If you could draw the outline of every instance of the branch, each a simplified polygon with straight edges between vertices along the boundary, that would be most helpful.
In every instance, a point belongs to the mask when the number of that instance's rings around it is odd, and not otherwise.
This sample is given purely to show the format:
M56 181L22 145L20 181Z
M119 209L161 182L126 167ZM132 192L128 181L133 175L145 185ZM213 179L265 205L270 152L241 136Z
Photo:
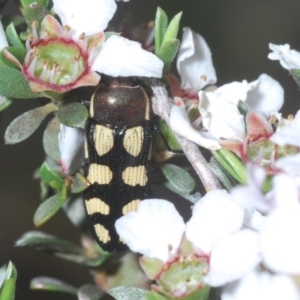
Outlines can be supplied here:
M186 156L195 170L203 184L206 191L217 189L222 189L221 185L217 178L212 171L211 171L207 162L200 151L197 145L174 132L173 132ZM151 78L142 78L152 88L154 95L152 99L152 104L153 112L160 117L169 125L169 117L172 105L172 101L169 97L164 85L159 80Z

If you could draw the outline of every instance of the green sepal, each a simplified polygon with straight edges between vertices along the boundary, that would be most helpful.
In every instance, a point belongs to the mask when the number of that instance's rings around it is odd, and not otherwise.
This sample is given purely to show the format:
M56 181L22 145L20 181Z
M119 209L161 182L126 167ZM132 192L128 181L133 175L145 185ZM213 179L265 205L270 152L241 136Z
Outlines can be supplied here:
M79 193L87 189L90 184L88 180L81 174L80 173L76 173L74 177L72 186L71 187L71 192L74 193Z
M292 76L300 88L300 69L291 69L290 72Z
M163 41L165 33L167 28L168 22L168 18L165 12L159 7L158 7L156 12L155 25L155 50L156 56L160 49L161 45Z
M51 187L56 190L60 191L63 187L64 185L64 181L59 174L52 169L47 162L44 162L40 168L39 172L40 172L41 179Z
M248 182L246 167L238 157L230 151L225 149L219 149L221 150L211 151L212 154L215 158L228 173L241 184L247 184L247 180Z
M128 286L121 286L113 288L109 290L108 289L108 293L113 296L116 300L144 300L146 299L145 296L148 292L147 290L136 287Z
M91 284L87 284L80 287L77 294L79 300L99 300L104 296L105 292L101 290L96 286ZM109 297L105 299L110 299ZM114 299L112 298L111 298L112 300Z
M4 138L6 144L14 144L22 141L26 139L38 128L41 123L46 117L47 115L56 110L56 106L52 103L49 103L41 107L36 108L25 113L21 115L14 120L11 123L6 130Z
M66 200L57 199L57 195L53 195L55 196L50 197L40 204L34 215L33 221L35 226L38 227L45 223L46 222L56 214L61 207L62 207Z
M75 127L84 128L85 126L86 121L88 117L88 112L85 106L79 103L73 102L75 103L70 103L65 105L61 105L58 110L57 115L61 123L67 126L71 127Z
M147 257L145 256L141 256L139 260L140 265L149 279L153 280L158 277L158 276L163 270L165 266L164 262L156 258Z
M180 167L172 164L165 164L161 166L161 169L168 181L168 185L167 183L166 186L176 193L180 195L189 195L195 188L195 182L193 177L186 171Z
M0 96L0 112L4 110L9 106L12 104L12 100L2 96Z
M71 242L61 239L49 234L39 231L29 231L24 234L16 241L15 246L20 247L30 247L41 251L53 253L61 253L79 255L83 254L82 248Z
M39 276L41 277L36 277L31 280L30 285L30 289L35 290L53 291L57 292L61 292L73 295L77 295L77 288L69 284L63 282L57 279L49 277Z
M19 37L17 32L13 23L12 23L6 27L6 33L7 39L10 45L17 48L24 49L22 50L26 51L26 49L23 43Z
M43 146L46 154L52 159L56 162L59 162L61 155L61 153L59 147L59 142L58 137L60 130L60 123L57 117L55 116L48 124L44 132L43 137Z
M0 90L0 95L10 98L23 99L37 98L41 95L37 93L33 93L29 85L28 81L24 76L21 71L18 70L14 68L11 68L7 66L0 66L0 83L1 81Z
M182 12L179 13L173 17L173 18L170 22L168 27L167 28L164 36L163 41L161 44L161 48L165 47L164 46L164 43L170 41L168 40L172 40L176 39L178 33L180 20L181 20Z

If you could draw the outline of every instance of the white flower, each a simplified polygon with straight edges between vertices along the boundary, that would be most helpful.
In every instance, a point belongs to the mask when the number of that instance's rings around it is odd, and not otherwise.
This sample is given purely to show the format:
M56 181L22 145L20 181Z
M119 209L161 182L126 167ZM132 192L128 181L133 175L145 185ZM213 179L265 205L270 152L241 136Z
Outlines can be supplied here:
M278 274L270 274L269 272L257 270L253 270L255 271L250 272L242 279L238 281L228 284L223 288L222 293L222 300L264 300L268 299L277 300L287 299L290 300L299 300L299 292L296 285L291 278L285 275Z
M116 35L109 38L102 45L92 63L91 70L106 74L112 76L137 76L156 77L160 78L162 75L163 62L153 54L142 49L140 44L126 39ZM116 9L116 4L114 0L88 0L83 2L70 0L53 0L54 5L53 9L59 16L63 24L71 26L71 33L73 38L77 38L83 33L89 36L103 31L114 14Z
M137 212L130 212L116 221L115 225L116 229L121 238L126 242L131 250L142 254L148 257L160 259L164 262L171 260L177 252L184 232L185 226L182 218L177 211L172 203L161 199L150 199L142 201L139 205Z
M203 38L198 34L193 31L190 28L186 27L183 30L183 34L181 43L180 48L178 54L177 65L177 69L181 77L181 88L187 91L192 93L196 93L207 85L210 84L214 84L217 80L211 56L212 55L208 46Z
M84 129L78 128L74 128L66 126L62 124L60 126L60 132L58 137L59 141L59 148L61 152L61 157L60 162L62 169L62 173L72 173L79 170L82 161L84 156L83 149L83 145L85 134Z
M4 49L3 48L8 46L8 43L5 32L3 28L3 26L1 20L0 21L0 50Z
M271 112L278 111L283 104L283 100L284 92L279 83L266 74L262 74L257 80L249 83L245 80L241 82L233 82L209 91L202 90L205 86L216 82L216 77L209 48L202 37L188 28L184 28L182 43L179 50L177 61L177 68L181 78L181 88L185 91L179 96L191 99L199 99L199 112L201 116L191 126L187 113L184 112L183 106L178 104L181 102L177 100L171 111L170 118L170 127L176 132L186 138L206 148L213 150L221 148L218 144L222 139L238 140L242 142L246 135L244 117L239 111L237 107L239 101L243 101L254 110L261 113L266 117L270 116ZM171 84L174 91L179 89L173 81ZM191 105L188 110L195 106L195 101L190 101ZM196 126L199 126L197 131Z
M290 45L289 44L281 45L276 45L271 43L270 42L269 47L273 52L271 52L268 56L269 59L274 60L279 60L280 63L282 67L289 70L294 69L300 69L300 52L293 50L290 49Z

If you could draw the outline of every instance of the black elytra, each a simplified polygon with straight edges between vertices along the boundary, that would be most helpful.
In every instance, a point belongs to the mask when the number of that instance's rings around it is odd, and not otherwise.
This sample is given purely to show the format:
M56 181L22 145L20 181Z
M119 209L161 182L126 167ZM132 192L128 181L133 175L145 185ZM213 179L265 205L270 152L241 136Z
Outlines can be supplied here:
M110 252L127 250L127 246L119 237L114 226L117 219L129 212L137 209L138 203L147 197L149 190L150 159L153 128L149 92L141 80L136 78L114 77L103 76L91 98L90 107L90 115L87 123L85 147L85 159L83 165L84 174L91 184L84 192L84 198L87 214L92 231L96 240L103 249Z

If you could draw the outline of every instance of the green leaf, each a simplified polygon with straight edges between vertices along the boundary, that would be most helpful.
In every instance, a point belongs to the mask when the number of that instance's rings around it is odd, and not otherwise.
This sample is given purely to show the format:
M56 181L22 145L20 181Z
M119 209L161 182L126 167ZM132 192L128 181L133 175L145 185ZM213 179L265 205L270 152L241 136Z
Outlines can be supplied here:
M73 225L80 228L85 224L86 220L86 211L84 206L84 202L82 194L72 194L65 203L63 207L64 210Z
M247 180L248 182L246 167L236 155L230 151L225 149L220 149L222 150L211 151L212 154L215 158L228 173L241 184L247 184Z
M7 38L10 45L14 47L22 49L26 51L26 49L23 43L19 37L17 32L16 31L13 23L11 23L11 24L7 26L6 31Z
M57 117L54 117L48 124L44 132L43 139L43 146L46 154L56 162L59 162L61 155L60 149L59 148L59 144L58 137L60 130L60 123Z
M121 286L108 290L108 293L113 296L116 300L144 300L146 299L145 295L149 292L147 290L136 287L126 286Z
M0 112L6 109L8 106L12 104L12 100L9 99L5 97L1 96L0 97Z
M160 50L157 54L157 55L164 63L166 68L170 67L171 63L175 57L177 52L179 48L180 43L179 40L175 39L171 40L169 40L163 43L163 44Z
M39 172L40 172L41 179L51 187L54 189L59 190L61 190L64 184L64 181L59 174L52 169L51 168L48 164L47 162L44 162L40 168Z
M85 260L84 252L80 247L68 241L56 238L57 237L38 231L31 231L26 233L16 242L15 246L20 247L30 247L40 251L50 253L56 256L72 262L83 264Z
M193 178L188 172L181 168L175 165L171 164L164 164L161 168L165 176L168 180L168 181L173 188L183 194L190 194L195 188L195 182Z
M17 276L17 271L15 267L10 261L6 269L4 282L3 280L2 283L0 291L0 300L14 300L16 282ZM3 268L0 270L4 271Z
M34 215L34 224L37 228L43 224L55 215L60 208L62 207L66 200L61 200L57 199L57 195L55 195L42 202L36 211Z
M37 93L33 93L29 85L28 81L24 76L21 71L5 66L0 66L0 83L1 81L0 90L0 95L10 98L26 99L27 98L37 98L41 96Z
M176 39L178 33L180 20L181 20L182 12L179 13L173 17L173 18L170 22L168 27L165 33L161 47L165 46L164 45L164 43L169 42L167 41Z
M71 127L75 127L84 128L85 126L86 121L88 117L88 112L85 106L79 103L69 103L71 104L61 105L59 108L57 115L61 123L67 126Z
M71 192L74 193L79 193L83 191L88 188L90 184L88 180L81 174L80 173L76 173L74 177L73 183L71 188Z
M99 289L94 285L90 284L86 284L81 287L80 288L78 291L78 300L99 300L103 297L105 293ZM110 299L109 297L105 297L106 300Z
M168 23L168 18L165 12L159 7L157 9L155 23L155 52L156 56L157 54L160 50L160 48L164 38L164 35L166 31Z
M30 284L30 288L33 290L43 290L50 291L61 292L74 295L77 295L77 289L73 286L54 278L41 276L42 277L36 277L31 280Z
M300 69L291 69L290 72L294 79L300 88Z
M41 107L36 108L25 113L18 117L10 124L6 130L5 135L5 144L14 144L22 141L29 137L39 126L48 114L56 110L56 106L52 103L49 103Z

